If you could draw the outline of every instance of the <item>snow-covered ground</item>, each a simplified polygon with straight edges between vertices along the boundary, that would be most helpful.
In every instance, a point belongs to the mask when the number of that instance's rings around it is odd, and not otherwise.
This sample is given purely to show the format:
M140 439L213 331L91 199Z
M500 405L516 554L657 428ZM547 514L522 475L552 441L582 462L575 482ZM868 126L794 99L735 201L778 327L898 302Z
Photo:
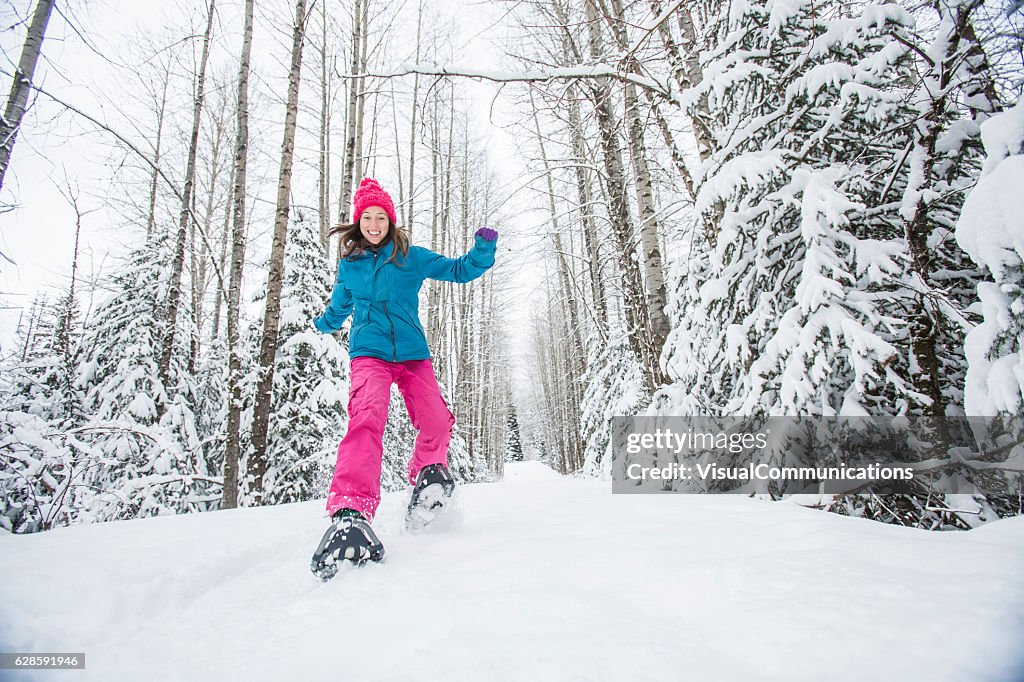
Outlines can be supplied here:
M385 563L345 571L324 585L309 573L309 558L326 525L320 502L83 526L33 535L0 537L0 651L86 652L86 669L22 675L0 670L0 679L121 680L622 680L839 680L1020 681L1024 674L1024 518L1005 519L966 533L929 533L731 495L612 496L609 483L562 478L536 462L509 466L504 482L461 486L450 516L417 536L401 528L406 494L387 495L374 525L388 549Z

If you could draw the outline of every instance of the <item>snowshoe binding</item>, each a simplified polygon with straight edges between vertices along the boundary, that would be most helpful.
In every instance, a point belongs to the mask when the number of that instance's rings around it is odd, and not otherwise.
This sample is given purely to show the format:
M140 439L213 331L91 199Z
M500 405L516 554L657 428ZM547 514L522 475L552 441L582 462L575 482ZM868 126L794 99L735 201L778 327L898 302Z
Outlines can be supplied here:
M349 561L356 565L361 565L369 561L380 562L385 554L383 545L363 516L355 511L344 509L336 513L332 518L334 522L324 535L312 557L311 570L317 577L326 582L335 576L342 561Z
M451 499L455 486L455 482L446 466L442 464L432 464L425 467L418 473L406 514L406 529L414 532L421 529L433 521L447 506Z

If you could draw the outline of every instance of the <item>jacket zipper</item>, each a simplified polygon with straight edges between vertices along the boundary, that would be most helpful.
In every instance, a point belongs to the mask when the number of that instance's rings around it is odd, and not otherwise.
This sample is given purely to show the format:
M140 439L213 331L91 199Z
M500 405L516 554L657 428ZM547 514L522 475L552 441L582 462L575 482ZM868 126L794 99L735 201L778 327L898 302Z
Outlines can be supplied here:
M386 300L383 304L385 314L389 321L391 332L391 339L393 351L393 358L392 362L397 362L397 352L395 340L395 334L393 321L388 313Z
M382 303L385 315L389 322L390 328L390 335L393 353L392 358L392 362L397 362L397 349L395 339L395 334L393 321L388 312L386 299ZM374 256L374 274L376 274L377 268L377 260L379 253L375 251Z

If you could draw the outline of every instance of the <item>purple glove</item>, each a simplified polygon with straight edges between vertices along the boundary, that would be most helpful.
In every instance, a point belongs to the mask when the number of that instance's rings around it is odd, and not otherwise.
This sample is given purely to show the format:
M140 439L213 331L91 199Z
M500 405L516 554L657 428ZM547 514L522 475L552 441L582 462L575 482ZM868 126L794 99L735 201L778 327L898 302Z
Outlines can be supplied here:
M476 231L475 235L480 237L487 241L494 241L497 239L498 235L497 231L486 227L482 227Z

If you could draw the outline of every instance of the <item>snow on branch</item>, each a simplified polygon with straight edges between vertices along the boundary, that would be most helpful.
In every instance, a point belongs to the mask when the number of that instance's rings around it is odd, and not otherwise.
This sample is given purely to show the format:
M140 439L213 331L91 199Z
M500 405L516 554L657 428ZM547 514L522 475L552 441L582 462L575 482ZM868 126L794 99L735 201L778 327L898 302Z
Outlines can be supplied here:
M608 77L630 82L667 98L672 97L668 89L655 79L632 73L628 73L607 64L581 65L569 67L555 67L544 70L510 71L497 71L467 67L403 63L391 70L381 71L371 71L361 74L347 75L348 78L369 77L388 78L414 74L427 75L464 77L505 83L518 82L547 82L556 80L601 78Z

